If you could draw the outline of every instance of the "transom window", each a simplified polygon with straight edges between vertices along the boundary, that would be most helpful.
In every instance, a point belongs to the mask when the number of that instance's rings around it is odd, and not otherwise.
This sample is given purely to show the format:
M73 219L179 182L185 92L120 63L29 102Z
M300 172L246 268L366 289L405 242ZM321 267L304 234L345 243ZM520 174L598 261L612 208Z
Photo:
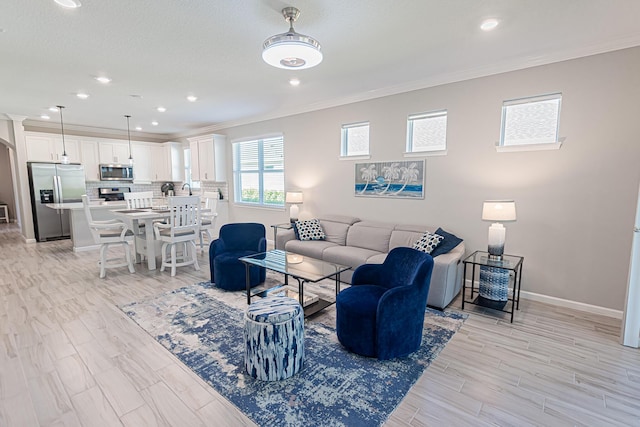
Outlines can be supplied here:
M261 139L233 143L233 166L235 203L272 207L284 207L285 194L284 189L284 157L283 136Z
M423 152L442 151L446 149L447 110L409 115L407 123L407 153Z
M500 146L513 146L543 144L555 144L559 142L559 120L561 101L561 93L503 101Z
M342 125L342 133L341 156L369 156L369 122L358 123Z

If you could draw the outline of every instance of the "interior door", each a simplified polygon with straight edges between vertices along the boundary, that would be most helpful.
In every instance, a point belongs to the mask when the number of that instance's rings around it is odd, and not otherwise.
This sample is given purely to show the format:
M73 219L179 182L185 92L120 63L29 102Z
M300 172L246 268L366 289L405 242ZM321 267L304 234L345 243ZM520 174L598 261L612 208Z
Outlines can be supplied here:
M627 296L623 320L622 341L623 345L638 348L640 345L640 190L639 190L634 228L633 231L633 239L628 281Z

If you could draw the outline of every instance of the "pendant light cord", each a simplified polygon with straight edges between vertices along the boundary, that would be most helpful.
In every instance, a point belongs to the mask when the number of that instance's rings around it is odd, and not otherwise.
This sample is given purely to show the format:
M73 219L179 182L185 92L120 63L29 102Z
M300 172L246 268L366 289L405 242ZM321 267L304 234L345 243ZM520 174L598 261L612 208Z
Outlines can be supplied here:
M127 129L128 135L129 149L130 155L129 159L131 162L132 158L131 145L130 131L130 127L129 120L131 116L129 115L125 115L125 116L127 120Z
M62 109L66 107L59 105L55 106L58 108L60 113L61 131L63 146L63 156L66 156L66 149L64 133L63 118L63 116Z

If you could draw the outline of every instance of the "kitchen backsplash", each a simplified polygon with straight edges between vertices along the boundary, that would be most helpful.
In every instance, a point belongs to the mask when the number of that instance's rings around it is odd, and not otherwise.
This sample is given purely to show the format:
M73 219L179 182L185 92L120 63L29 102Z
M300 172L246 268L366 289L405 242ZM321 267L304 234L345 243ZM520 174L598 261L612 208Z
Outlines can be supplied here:
M111 181L106 182L87 182L86 184L87 194L90 199L98 199L98 188L103 187L108 187L112 188L117 187L129 187L132 192L153 191L155 197L162 197L161 187L163 183L160 182L151 184L137 184L129 182ZM199 194L204 191L209 192L217 191L219 188L222 193L223 199L228 200L228 187L226 182L205 182L200 189L195 188L191 189L193 194ZM177 183L174 183L175 195L188 195L188 189L182 190L183 182Z

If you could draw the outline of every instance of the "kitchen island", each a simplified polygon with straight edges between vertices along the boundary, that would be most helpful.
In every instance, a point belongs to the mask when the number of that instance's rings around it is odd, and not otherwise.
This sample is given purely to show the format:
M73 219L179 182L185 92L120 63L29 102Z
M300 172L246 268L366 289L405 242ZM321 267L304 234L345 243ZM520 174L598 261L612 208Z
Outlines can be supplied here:
M54 203L45 205L49 208L54 209L65 209L70 211L69 217L71 238L74 252L84 251L97 249L101 246L96 244L89 228L83 205L80 201L75 203ZM126 203L122 201L112 201L108 202L102 201L93 201L89 203L93 220L99 221L116 219L111 210L121 208L126 208Z

